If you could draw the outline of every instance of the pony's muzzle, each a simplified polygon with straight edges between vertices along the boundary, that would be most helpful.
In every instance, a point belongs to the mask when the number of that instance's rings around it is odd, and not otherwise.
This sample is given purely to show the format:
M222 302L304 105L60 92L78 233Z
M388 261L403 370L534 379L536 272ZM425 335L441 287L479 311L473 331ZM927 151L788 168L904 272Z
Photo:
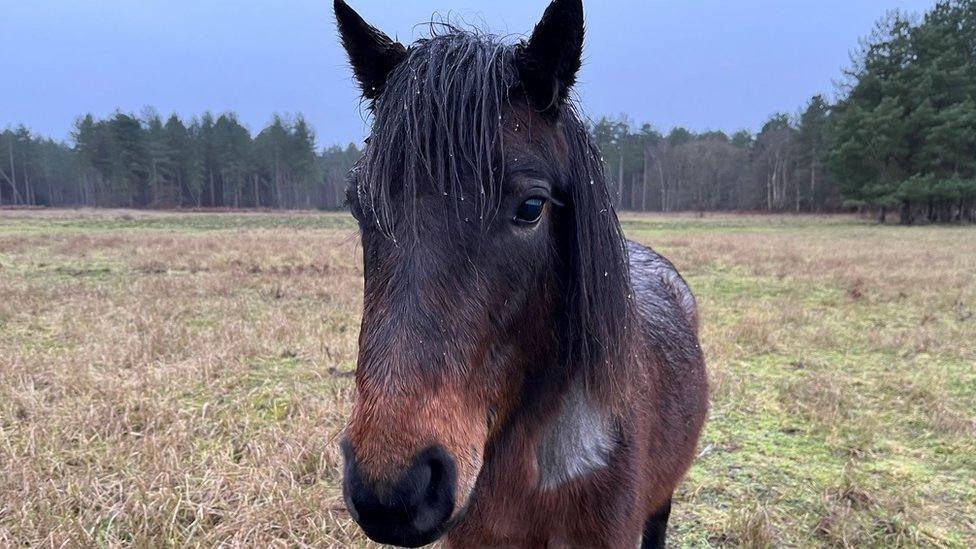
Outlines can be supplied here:
M454 496L456 485L456 468L454 460L445 449L438 445L431 446L415 455L407 469L384 489L379 489L364 476L351 445L348 440L343 442L344 468L343 492L349 513L371 539L379 543L407 547L417 547L431 543L443 534L454 511Z

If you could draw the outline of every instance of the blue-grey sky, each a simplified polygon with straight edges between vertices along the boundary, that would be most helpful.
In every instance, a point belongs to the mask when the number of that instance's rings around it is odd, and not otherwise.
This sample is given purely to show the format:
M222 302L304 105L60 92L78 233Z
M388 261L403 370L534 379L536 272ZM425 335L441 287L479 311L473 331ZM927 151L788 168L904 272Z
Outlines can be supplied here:
M319 145L360 140L368 130L345 59L336 40L330 0L0 0L0 127L20 123L50 137L67 138L75 116L87 112L106 117L117 108L138 113L149 104L165 115L175 110L184 115L234 110L254 132L269 120L272 112L304 114L317 130ZM577 90L586 113L592 117L625 113L636 122L646 121L665 131L678 124L694 129L755 130L772 111L795 111L815 92L831 93L859 37L867 34L876 20L892 7L922 13L934 0L588 0L586 60ZM348 0L372 24L408 42L424 31L415 25L436 13L457 15L504 35L530 31L548 0Z

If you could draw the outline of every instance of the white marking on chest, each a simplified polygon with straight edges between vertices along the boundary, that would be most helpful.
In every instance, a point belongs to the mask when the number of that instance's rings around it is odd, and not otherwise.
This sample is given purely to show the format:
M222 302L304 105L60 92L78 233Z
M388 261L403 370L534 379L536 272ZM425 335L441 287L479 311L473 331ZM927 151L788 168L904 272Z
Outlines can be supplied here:
M577 478L607 466L610 455L616 445L616 439L612 421L585 392L580 384L576 382L564 397L561 410L544 429L536 453L539 475L539 487L543 490L551 490Z

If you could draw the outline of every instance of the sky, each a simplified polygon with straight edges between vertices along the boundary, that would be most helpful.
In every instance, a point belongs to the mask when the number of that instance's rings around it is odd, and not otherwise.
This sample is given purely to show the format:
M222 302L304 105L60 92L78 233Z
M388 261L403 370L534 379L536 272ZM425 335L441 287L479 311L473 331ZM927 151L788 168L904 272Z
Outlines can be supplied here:
M233 110L254 133L261 129L275 113L304 115L317 130L319 146L360 141L368 132L368 122L335 31L331 0L0 0L0 127L22 123L40 134L67 140L75 117L86 112L106 117L118 109L139 114L149 104L165 116L174 111L184 115ZM896 8L921 14L934 0L584 0L587 24L585 59L576 92L588 117L625 115L636 123L649 122L663 132L680 125L696 131L758 129L771 112L795 112L816 92L832 97L851 52L887 10ZM435 15L456 17L514 39L530 30L546 7L547 0L347 0L371 23L407 43L425 32L419 24Z

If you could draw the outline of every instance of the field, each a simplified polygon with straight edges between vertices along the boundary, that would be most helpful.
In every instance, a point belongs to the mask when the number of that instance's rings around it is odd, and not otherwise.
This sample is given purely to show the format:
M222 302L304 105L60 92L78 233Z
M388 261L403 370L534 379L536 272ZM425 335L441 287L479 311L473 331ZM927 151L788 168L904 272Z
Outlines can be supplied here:
M351 217L337 214L187 214L83 211L0 212L0 546L366 546L364 539L344 511L339 486L341 460L336 442L351 402L361 288L358 242ZM956 227L882 227L853 217L625 216L626 233L668 255L687 278L700 301L703 343L711 371L712 407L699 458L677 494L670 541L678 545L817 546L976 546L976 229Z

